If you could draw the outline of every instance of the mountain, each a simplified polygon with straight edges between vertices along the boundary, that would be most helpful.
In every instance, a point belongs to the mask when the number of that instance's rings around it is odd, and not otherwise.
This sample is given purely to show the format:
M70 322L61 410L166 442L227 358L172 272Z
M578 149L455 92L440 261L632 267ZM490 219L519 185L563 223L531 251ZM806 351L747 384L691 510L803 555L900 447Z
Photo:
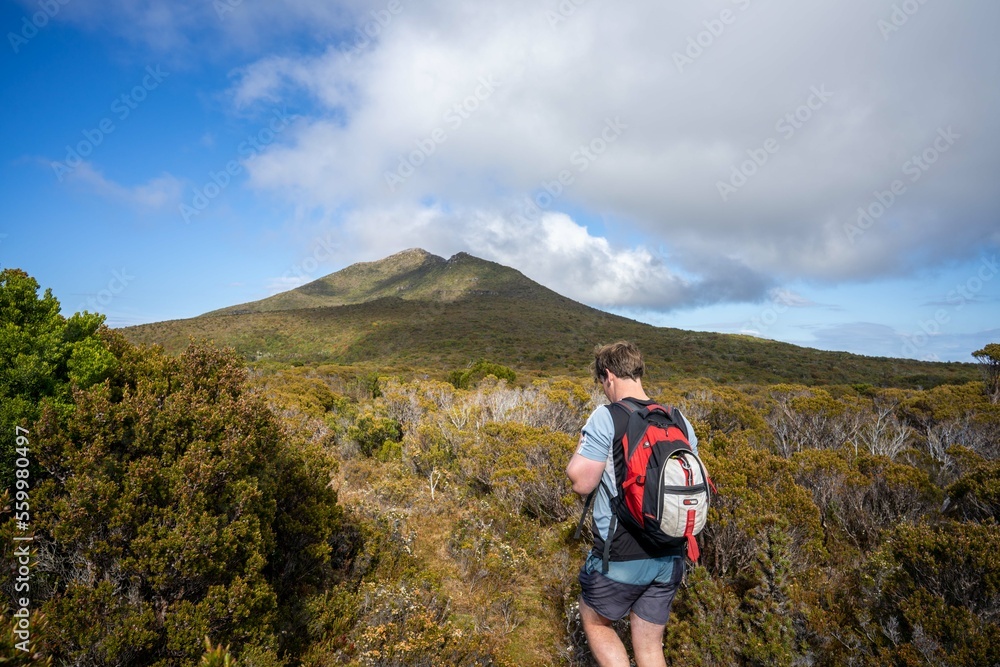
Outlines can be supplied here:
M821 351L747 336L698 332L652 326L582 305L536 283L514 269L460 252L447 260L420 249L411 249L374 262L358 263L290 291L258 301L228 307L193 318L129 327L121 330L132 342L161 345L170 352L180 352L193 337L231 346L250 360L267 359L288 363L374 364L385 367L408 367L440 372L463 367L475 359L484 358L522 370L573 374L586 372L594 345L623 338L635 340L645 352L651 377L702 376L721 382L795 382L807 384L841 384L864 383L887 386L928 386L979 379L975 364L932 363Z
M358 263L295 289L258 301L209 312L205 316L228 315L350 305L364 303L384 298L397 298L409 301L451 302L477 296L499 296L529 300L564 299L556 293L532 281L516 270L460 252L447 260L420 249L410 249L378 261Z

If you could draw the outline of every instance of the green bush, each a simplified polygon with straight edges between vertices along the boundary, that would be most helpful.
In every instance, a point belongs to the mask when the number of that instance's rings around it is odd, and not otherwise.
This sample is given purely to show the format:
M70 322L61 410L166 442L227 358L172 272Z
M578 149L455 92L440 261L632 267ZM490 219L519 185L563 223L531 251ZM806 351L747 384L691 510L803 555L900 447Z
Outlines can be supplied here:
M380 453L384 453L395 450L394 444L400 443L403 438L402 424L397 420L370 414L360 415L355 423L348 431L348 437L356 442L361 453L367 457L373 457Z
M103 348L116 359L112 375L100 384L73 392L69 412L47 402L32 434L36 456L45 473L33 491L35 547L46 556L36 561L37 603L49 621L43 649L59 663L193 665L202 657L205 636L229 645L243 664L280 664L301 649L301 593L327 585L335 574L341 512L328 482L334 463L318 449L286 442L282 428L261 397L248 390L246 370L232 353L195 345L179 358L170 358L157 351L135 349L118 334L104 330Z
M970 521L997 521L1000 517L1000 461L988 460L965 448L955 447L949 450L949 454L957 461L961 470L961 477L946 488L949 512Z
M467 389L473 387L481 380L491 375L498 379L513 383L516 378L515 372L507 366L481 359L475 362L465 369L453 371L448 377L448 381L458 389Z
M880 664L927 664L992 665L1000 663L1000 625L996 622L1000 611L1000 532L995 525L953 522L936 525L905 525L898 527L869 561L863 572L858 602L858 625L873 642L869 650Z
M666 654L671 659L669 664L681 664L702 667L728 667L741 663L739 656L741 631L739 625L739 599L704 567L693 567L688 572L684 589L676 596L665 638Z
M713 574L729 580L739 579L751 571L752 565L766 549L774 534L781 532L787 534L793 561L800 571L820 563L826 557L820 514L809 491L795 483L794 470L789 461L767 452L744 446L721 457L706 452L702 457L718 489L704 534L703 561Z
M408 454L410 463L417 474L423 476L428 475L436 471L442 473L453 469L457 456L456 448L446 434L443 428L434 424L425 423L420 425L410 433L405 436L403 445Z

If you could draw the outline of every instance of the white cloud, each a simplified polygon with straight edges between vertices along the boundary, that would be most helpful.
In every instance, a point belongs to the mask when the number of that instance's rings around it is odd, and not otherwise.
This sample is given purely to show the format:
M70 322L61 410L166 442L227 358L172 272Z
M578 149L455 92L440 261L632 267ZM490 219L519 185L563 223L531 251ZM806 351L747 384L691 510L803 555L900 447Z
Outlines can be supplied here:
M833 281L903 274L935 263L970 257L995 234L990 175L999 167L997 132L983 133L982 105L997 108L997 92L984 78L1000 52L982 24L999 11L988 3L969 0L968 18L954 18L946 35L933 15L948 9L931 5L887 45L876 25L889 6L857 0L819 8L786 1L773 4L654 5L635 8L588 2L553 28L542 6L521 1L490 9L446 2L408 6L378 40L350 59L332 45L322 56L266 58L244 69L232 91L237 104L244 105L305 91L317 104L305 128L252 165L252 182L331 211L348 201L362 209L414 204L429 195L455 206L505 214L510 198L535 193L565 170L574 177L552 208L570 206L629 218L656 245L669 247L683 270L716 282L714 299L736 297L746 276ZM698 59L679 72L673 58L727 6L737 18ZM897 179L907 188L860 237L848 233L860 207L869 207ZM716 185L762 150L770 138L778 148L725 203ZM963 137L914 181L907 162L932 147L939 129L948 127ZM573 160L615 116L628 128L582 171ZM502 83L457 125L448 122L448 111L472 96L484 76ZM961 59L945 50L927 48L927 41L978 47L984 71L952 69ZM399 173L401 160L414 168L393 193L386 185L386 171ZM659 256L640 257L655 274ZM595 288L595 299L614 292Z
M183 185L179 179L167 173L155 177L144 183L131 186L125 186L108 178L90 163L83 162L67 175L67 181L101 196L113 199L146 209L163 210L176 208L181 200Z
M342 224L358 233L357 220L380 224L364 246L372 258L412 244L470 250L553 279L587 302L658 307L762 299L774 285L800 280L823 284L911 275L974 256L999 242L994 177L1000 171L999 90L994 83L1000 48L991 28L1000 18L1000 7L988 0L929 3L887 39L878 22L890 18L894 0L847 0L819 5L785 0L716 0L706 3L565 3L516 0L494 5L442 0L422 3L400 0L402 10L380 23L387 1L327 4L296 0L271 3L240 2L220 16L210 4L73 0L60 18L101 25L161 48L212 43L204 34L221 35L222 46L257 52L291 34L313 38L262 55L235 72L230 97L239 112L295 100L302 120L248 165L251 186L289 198L297 207ZM514 216L525 198L541 193L564 172L572 176L541 216L523 230ZM628 243L598 238L558 210L612 218L633 231ZM870 210L897 180L905 187L858 235L859 208ZM912 167L949 127L960 137L924 169ZM628 126L613 142L600 140L609 118ZM724 201L718 183L739 183ZM582 158L589 146L603 146L595 159ZM358 31L367 26L375 36L360 44ZM658 285L652 297L640 279ZM497 84L482 95L484 78ZM391 187L386 173L402 178Z
M768 286L763 278L744 272L740 288L733 290L726 279L735 267L724 262L706 268L703 277L692 280L646 248L611 243L563 213L547 212L535 219L513 216L504 217L492 210L472 209L451 209L446 211L437 206L416 206L358 210L347 217L342 226L340 249L350 254L343 261L370 260L410 247L421 247L444 257L462 251L518 269L531 279L575 300L597 306L631 306L640 308L661 309L720 302L762 299Z

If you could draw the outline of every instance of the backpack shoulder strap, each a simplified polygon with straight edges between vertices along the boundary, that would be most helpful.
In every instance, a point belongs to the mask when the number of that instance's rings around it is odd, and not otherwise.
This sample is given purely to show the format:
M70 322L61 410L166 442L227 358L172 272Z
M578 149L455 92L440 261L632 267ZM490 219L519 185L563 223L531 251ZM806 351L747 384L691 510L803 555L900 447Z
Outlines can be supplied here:
M592 503L597 492L596 488L591 492L589 493L585 501L582 513L575 532L573 540L580 539L587 514L590 509Z
M617 529L617 516L613 510L611 516L609 530L607 537L604 541L604 547L602 557L602 574L608 573L611 543ZM587 496L583 510L574 535L574 539L580 539L587 514L591 507L593 499L599 490L603 488L610 498L610 492L602 480L598 487L596 488Z
M687 422L678 408L672 406L667 408L670 418L683 434L686 440L690 441L690 434L687 427Z
M618 401L610 404L613 405L618 406L630 414L641 410L646 407L642 404L637 401L639 400L630 397L626 397Z
M635 447L646 428L648 412L645 406L627 398L611 404L620 408L618 412L620 416L615 422L616 429L615 438L616 443L620 441L625 444L623 465L630 458ZM617 460L616 462L616 476L618 472Z
M612 417L615 431L613 435L612 442L614 443L620 440L625 433L631 414L637 410L639 406L623 401L612 403L607 406Z

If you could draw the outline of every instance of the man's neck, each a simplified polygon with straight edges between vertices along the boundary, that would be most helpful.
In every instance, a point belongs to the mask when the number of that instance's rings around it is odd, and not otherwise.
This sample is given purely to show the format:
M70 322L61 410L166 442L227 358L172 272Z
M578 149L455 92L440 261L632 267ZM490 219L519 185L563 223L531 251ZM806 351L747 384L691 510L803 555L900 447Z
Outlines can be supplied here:
M626 379L617 378L613 398L615 402L619 401L626 398L631 398L644 401L650 399L644 391L640 380Z

